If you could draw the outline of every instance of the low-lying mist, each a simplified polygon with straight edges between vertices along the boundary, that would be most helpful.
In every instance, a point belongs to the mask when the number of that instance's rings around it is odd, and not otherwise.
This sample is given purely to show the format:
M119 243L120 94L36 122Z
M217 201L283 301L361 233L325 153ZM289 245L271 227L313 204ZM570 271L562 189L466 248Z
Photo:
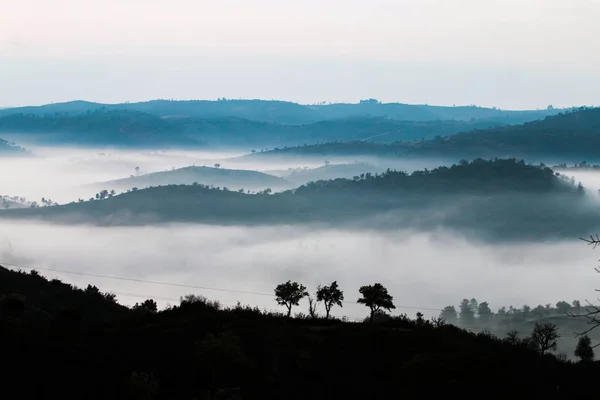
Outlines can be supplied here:
M214 151L162 151L80 148L54 147L38 147L34 146L29 148L35 157L11 158L0 158L0 170L8 172L2 174L0 195L19 196L39 203L42 197L62 204L82 198L86 200L95 195L94 190L85 186L94 183L126 178L135 175L169 170L191 166L214 166L218 164L220 168L231 169L244 169L269 173L273 170L287 170L291 168L315 168L323 166L327 159L282 157L272 158L250 157L240 157L242 153L224 150ZM418 161L379 159L371 157L363 160L382 170L389 168L411 171L419 168L439 166L434 160ZM350 163L358 160L350 157L336 162Z
M428 233L409 230L386 232L366 230L360 232L306 227L224 227L200 225L175 225L156 227L119 227L64 226L22 221L0 223L0 264L13 264L40 268L41 274L81 286L92 283L102 290L116 292L119 302L130 305L149 297L155 298L160 305L176 304L179 296L195 293L231 306L238 302L270 309L278 309L271 293L277 284L289 280L298 280L314 292L316 286L337 280L349 303L357 300L359 286L381 281L388 288L397 306L396 313L414 314L420 310L426 315L433 316L446 305L457 305L461 299L474 297L481 301L488 301L493 311L502 306L527 304L532 306L566 300L594 298L594 289L600 285L594 270L596 255L579 240L554 242L493 245L472 242L449 230ZM44 270L43 268L218 289L210 290L112 279ZM335 309L334 315L362 318L368 310L356 304L346 303L343 309ZM294 310L306 313L307 303ZM230 291L254 292L258 294L238 293Z

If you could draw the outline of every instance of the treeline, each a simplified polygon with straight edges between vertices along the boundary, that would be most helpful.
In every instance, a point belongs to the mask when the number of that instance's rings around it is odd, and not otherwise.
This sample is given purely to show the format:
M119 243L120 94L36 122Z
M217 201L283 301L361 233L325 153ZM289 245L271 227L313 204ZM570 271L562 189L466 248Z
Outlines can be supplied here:
M465 394L465 390L490 390L490 370L500 384L493 387L495 395L556 395L557 387L562 397L592 398L596 395L593 385L580 385L598 375L598 364L588 361L574 364L552 354L553 330L542 324L534 330L528 343L498 338L488 332L472 333L444 323L405 316L375 317L371 323L351 323L332 318L294 318L241 305L229 308L195 295L184 296L179 304L160 310L151 298L129 308L118 305L114 296L93 286L77 289L56 279L48 280L35 272L25 273L0 269L0 349L7 368L3 374L3 392L7 397L24 399L46 397L101 399L112 398L148 399L199 398L222 399L257 398L322 399L335 397L385 399L392 397L429 398L433 395ZM371 307L393 308L393 300L376 284L361 287L358 294L371 313ZM333 306L343 301L343 292L335 283L316 289L316 301ZM292 294L301 295L307 290L294 282L286 282L276 288L277 301L293 301ZM537 348L530 344L539 339L544 345Z
M130 225L169 222L266 225L296 223L316 223L329 225L381 229L413 228L423 230L437 229L441 227L455 229L478 240L515 240L525 237L529 240L586 235L597 231L600 226L600 217L594 205L583 195L585 189L573 181L563 179L544 166L533 166L514 160L477 160L410 174L400 171L389 171L378 174L366 174L354 178L314 182L289 191L273 193L268 189L251 194L242 188L237 191L213 188L201 184L158 186L114 196L101 201L85 201L60 206L0 211L0 218L33 218L59 222L67 220L71 223L116 224Z
M62 113L45 114L41 115L33 114L10 114L0 118L0 132L5 132L35 135L30 137L43 144L120 145L138 146L143 147L151 145L167 147L185 144L192 146L198 146L202 144L181 134L180 129L157 116L137 111L127 110L109 110L101 108L74 115Z
M530 159L546 159L571 161L584 159L600 161L594 149L600 146L600 137L597 132L600 127L600 108L589 108L583 107L572 111L548 117L543 120L529 122L522 125L515 125L485 130L478 130L458 134L447 137L442 140L426 141L409 150L409 154L422 156L467 157L520 157Z
M448 135L440 131L432 137L415 138L411 140L397 141L387 144L358 141L331 142L273 150L261 153L261 157L291 155L307 157L329 157L342 156L387 157L409 159L433 158L456 161L462 158L472 159L476 157L491 158L497 157L522 158L537 162L547 160L573 162L584 159L600 162L599 158L593 149L600 147L600 137L597 133L600 128L600 108L584 108L565 113L549 116L545 119L528 122L521 125L508 125L483 129L476 128Z
M543 118L548 115L554 115L562 110L550 108L544 110L514 111L472 106L450 107L393 103L382 103L373 99L366 100L356 104L338 104L324 103L305 105L284 101L268 101L256 99L231 99L221 98L217 101L199 100L190 100L182 101L162 99L135 103L104 104L81 101L50 104L37 107L25 107L0 110L0 116L15 113L29 113L39 115L59 113L72 115L104 107L111 110L135 110L161 116L185 116L195 118L220 118L233 117L273 123L301 125L314 123L325 120L356 117L380 117L404 121L422 121L455 120L459 121L486 120L496 123L519 123Z

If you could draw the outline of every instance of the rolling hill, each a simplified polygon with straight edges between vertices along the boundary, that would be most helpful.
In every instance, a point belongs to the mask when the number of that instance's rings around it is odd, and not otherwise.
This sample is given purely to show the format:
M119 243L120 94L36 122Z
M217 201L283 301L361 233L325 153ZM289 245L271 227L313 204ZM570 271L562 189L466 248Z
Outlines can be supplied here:
M375 100L369 100L354 104L305 105L283 101L247 100L220 100L216 101L200 100L177 101L167 100L153 100L145 102L112 104L104 104L81 101L76 101L38 106L13 108L0 110L0 116L18 113L42 115L78 114L104 107L113 110L134 110L160 116L183 116L202 119L211 118L234 117L266 122L286 124L308 124L324 120L354 117L383 117L397 120L416 121L457 120L465 121L476 120L488 120L493 123L504 124L520 123L543 118L561 111L555 109L523 111L512 111L472 106L460 107L450 107L393 103L381 103Z
M242 189L254 191L258 191L269 189L275 191L292 188L292 185L284 179L274 176L256 171L244 170L237 170L199 166L191 166L173 170L157 172L110 181L97 183L88 186L100 190L104 189L122 191L134 188L134 187L139 189L153 186L174 185L191 185L195 182L204 185L218 187L225 187L231 190L238 190Z
M135 191L104 200L49 207L0 211L0 218L33 218L57 222L130 225L177 222L186 223L232 224L265 224L314 223L350 227L386 229L410 228L423 229L454 228L479 239L490 238L497 240L584 236L597 231L600 226L600 211L584 194L583 189L555 175L549 168L532 166L513 160L479 161L408 174L403 172L390 171L377 175L368 174L355 180L339 179L315 182L292 190L274 194L250 194L212 189L204 185L165 186Z
M124 110L120 111L113 110L97 109L97 110L71 116L60 115L10 114L0 118L0 132L15 135L38 144L49 145L111 146L124 147L178 147L182 146L197 147L203 144L182 134L179 128L154 115L135 111Z
M19 399L60 398L92 400L119 399L329 399L333 397L348 399L368 399L453 397L493 390L500 399L513 397L554 399L560 387L560 398L593 399L598 396L595 387L581 382L592 382L598 374L599 363L569 363L551 354L543 355L526 341L502 339L486 331L473 333L449 324L400 315L378 314L373 324L318 318L286 318L280 314L240 304L226 308L199 295L184 296L176 305L160 310L154 300L141 296L138 303L130 308L118 304L114 295L91 285L82 290L60 280L46 278L36 271L14 271L0 266L0 350L7 367L3 374L3 391ZM489 380L490 371L494 371L495 383ZM349 298L353 293L349 288L343 288ZM362 382L356 386L347 382Z
M169 119L173 124L178 126L191 137L211 145L220 146L251 147L255 146L266 147L289 146L337 141L344 141L367 140L378 143L391 143L399 141L412 141L450 135L460 132L497 127L503 124L480 121L456 121L450 120L440 121L401 121L377 117L350 117L323 121L302 125L288 125L242 119L235 117L224 118L204 119L176 118Z
M522 158L534 162L557 163L571 163L585 160L589 162L600 162L600 108L582 109L523 124L459 133L443 137L439 136L429 140L418 140L410 142L396 142L388 144L363 141L335 142L280 148L243 156L267 159L288 158L317 159L352 158L356 160L362 158L385 157L393 159L437 159L446 162L455 162L462 159L508 157Z
M551 162L559 162L600 161L600 108L584 109L559 115L548 117L543 120L530 122L522 125L507 126L499 128L460 133L441 139L422 142L409 148L408 154L418 156L438 156L459 158L486 157L513 157L524 158L528 160L547 160Z
M325 165L321 167L313 168L305 168L293 169L279 172L282 177L296 186L300 186L312 182L323 180L333 180L339 178L351 179L355 177L369 173L373 174L383 172L383 169L367 163L360 163L341 164L335 164Z

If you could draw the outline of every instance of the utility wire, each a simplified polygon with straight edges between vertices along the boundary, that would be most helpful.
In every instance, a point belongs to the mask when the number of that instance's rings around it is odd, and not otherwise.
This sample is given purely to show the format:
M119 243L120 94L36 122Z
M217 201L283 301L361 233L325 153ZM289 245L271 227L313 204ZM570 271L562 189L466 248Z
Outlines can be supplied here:
M169 286L202 290L207 290L223 292L263 296L274 298L275 294L238 290L192 285L156 281L116 276L65 270L51 268L35 267L21 264L9 263L0 261L0 265L5 265L13 267L34 270L47 271L70 274L100 278L106 279L110 279L140 283L144 283ZM444 309L427 307L422 307L403 305L396 305L396 308L405 309L409 309L427 311L444 311ZM159 299L160 296L156 297L152 296L141 295L130 293L122 293L113 292L113 293L128 297L152 298ZM481 313L477 315L492 315L509 319L510 315L499 314L491 312L492 313ZM566 316L552 316L553 319L573 320L574 317ZM161 300L172 301L178 301L181 299L169 298L165 297ZM344 304L360 304L357 302L347 301L343 301ZM359 321L363 318L353 317ZM509 332L509 330L503 332Z

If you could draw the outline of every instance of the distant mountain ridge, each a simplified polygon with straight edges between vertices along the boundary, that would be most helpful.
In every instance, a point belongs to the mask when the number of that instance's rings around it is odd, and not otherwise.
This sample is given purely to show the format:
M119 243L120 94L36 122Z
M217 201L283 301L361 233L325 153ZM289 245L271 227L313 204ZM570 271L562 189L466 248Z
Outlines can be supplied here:
M155 146L167 147L174 146L186 146L197 147L203 144L182 134L179 128L156 116L138 111L97 109L71 116L58 114L54 115L19 114L10 114L0 117L0 132L11 134L17 134L43 144L113 145L125 147L130 146L138 147Z
M556 114L561 111L557 109L515 111L469 106L454 107L404 104L400 103L382 103L375 100L368 100L353 104L304 105L285 101L247 100L184 100L180 101L164 100L151 100L151 101L132 103L106 104L83 101L75 101L37 106L19 107L0 110L0 117L15 113L42 115L47 114L77 114L103 107L110 110L132 110L144 112L164 117L173 116L183 116L195 118L211 118L234 117L258 121L286 124L308 124L330 119L354 117L383 117L391 119L409 121L460 120L464 121L477 120L488 120L499 123L521 123Z
M287 157L314 159L340 158L384 157L414 159L425 158L445 160L455 162L461 159L515 157L537 162L542 161L550 163L565 162L571 163L586 160L590 162L600 162L600 108L584 109L547 117L542 120L529 122L522 125L513 125L481 130L461 132L443 137L439 136L433 139L408 142L398 142L385 144L366 141L333 142L275 149L244 156L244 158L268 158L273 159Z

